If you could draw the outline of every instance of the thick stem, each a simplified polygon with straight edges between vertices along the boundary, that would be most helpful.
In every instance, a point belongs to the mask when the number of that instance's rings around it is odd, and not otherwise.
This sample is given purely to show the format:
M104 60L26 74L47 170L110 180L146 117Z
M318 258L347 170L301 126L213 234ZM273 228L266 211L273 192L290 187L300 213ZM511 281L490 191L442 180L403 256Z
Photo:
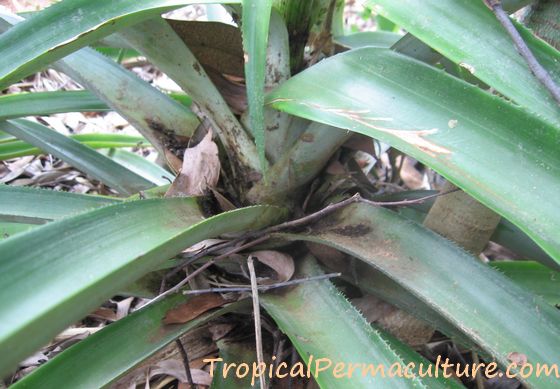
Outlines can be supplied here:
M458 191L447 196L438 198L425 219L424 224L426 227L453 241L466 250L476 255L480 254L488 243L490 238L498 224L500 220L500 216L462 191ZM446 191L456 188L452 183L446 183L443 190Z

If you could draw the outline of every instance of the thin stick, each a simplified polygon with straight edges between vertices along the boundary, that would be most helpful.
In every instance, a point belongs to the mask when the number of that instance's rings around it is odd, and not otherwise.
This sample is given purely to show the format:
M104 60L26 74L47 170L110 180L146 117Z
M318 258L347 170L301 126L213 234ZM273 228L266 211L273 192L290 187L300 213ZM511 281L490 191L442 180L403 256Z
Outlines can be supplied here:
M512 39L517 50L527 63L532 73L549 92L557 103L560 104L560 89L548 72L538 61L525 42L513 24L508 15L502 7L501 0L484 0L485 4L492 10L499 22L500 22Z
M216 251L236 244L243 240L242 238L229 241L218 243L201 249L195 254L181 262L172 270L167 273L164 277L164 281L175 275L185 267L203 257L212 253Z
M228 252L214 258L210 260L194 271L190 274L184 279L180 282L171 288L164 292L160 294L145 305L151 304L171 294L175 293L186 284L195 277L214 264L216 261L227 257L238 252L256 245L270 238L268 235L263 235L256 239L243 245L233 249Z
M196 276L201 273L209 267L214 264L214 260L210 260L199 268L194 271L190 274L184 279L173 287L162 293L161 293L146 304L144 305L152 304L157 301L161 300L165 297L171 294L176 293L179 289L185 285Z
M341 273L332 273L323 275L308 277L300 279L296 279L267 285L258 285L257 288L260 291L266 291L279 288L291 286L308 282L325 280L328 279L341 276ZM220 288L213 288L194 290L189 290L183 291L183 295L195 295L209 293L232 293L251 292L252 290L250 286L240 286L242 287Z
M175 342L178 349L182 357L182 359L185 370L188 383L191 389L195 389L195 387L191 373L188 355L180 339L176 339Z
M261 324L260 311L259 294L258 290L255 270L252 256L248 256L247 263L250 275L251 285L251 291L253 304L254 318L255 329L256 345L257 362L259 367L264 365L264 359L262 345L262 335ZM266 389L266 384L264 374L259 374L260 388L262 389Z
M331 204L324 208L316 212L301 218L279 224L265 229L266 233L276 232L284 229L293 228L308 224L316 221L342 208L354 203L363 203L374 206L402 206L422 203L426 200L444 195L458 191L461 189L456 188L449 191L438 193L415 199L390 202L378 202L362 198L360 194L358 193L347 199L341 201L337 203Z

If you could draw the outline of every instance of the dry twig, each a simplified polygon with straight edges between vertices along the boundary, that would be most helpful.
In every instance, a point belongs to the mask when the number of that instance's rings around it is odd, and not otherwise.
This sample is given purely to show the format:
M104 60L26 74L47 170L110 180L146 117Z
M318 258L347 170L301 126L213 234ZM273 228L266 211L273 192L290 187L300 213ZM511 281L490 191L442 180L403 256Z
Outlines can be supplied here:
M188 355L180 339L176 339L175 342L179 351L181 355L185 370L188 384L191 389L195 389L195 387L192 376L190 368Z
M325 280L328 279L341 276L341 273L332 273L324 275L309 277L265 285L258 285L257 288L260 291L266 291L279 288L291 286L308 282ZM234 293L251 292L252 290L250 286L243 286L239 287L213 288L193 290L189 290L183 291L183 295L196 295L210 293Z
M538 61L525 42L515 27L508 15L503 8L500 0L484 0L485 4L492 10L499 22L500 22L512 39L517 50L527 63L532 73L549 92L557 103L560 104L560 89L548 72Z
M255 270L254 263L252 256L248 256L247 263L249 271L251 284L251 292L253 304L254 318L255 329L256 347L257 361L259 368L264 365L264 360L262 344L262 334L260 312L259 294L258 289ZM262 389L266 389L266 384L264 374L259 374L260 388Z

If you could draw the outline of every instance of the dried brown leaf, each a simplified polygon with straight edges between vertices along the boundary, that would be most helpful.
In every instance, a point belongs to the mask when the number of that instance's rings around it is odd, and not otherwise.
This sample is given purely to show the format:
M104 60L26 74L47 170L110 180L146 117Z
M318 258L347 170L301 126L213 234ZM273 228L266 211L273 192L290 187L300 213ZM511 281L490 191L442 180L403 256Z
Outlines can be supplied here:
M163 320L164 324L180 324L188 322L210 310L224 305L228 301L218 294L203 294L205 295L195 296L188 301L168 311Z
M194 147L185 149L181 171L172 184L166 194L166 197L195 196L199 196L204 195L207 189L215 186L219 179L220 170L221 166L218 154L218 148L216 144L212 139L212 133L210 130L198 145Z
M239 29L233 26L227 24L216 22L200 22L190 21L168 20L170 25L186 44L200 63L205 67L209 67L214 69L220 73L228 74L240 77L244 77L244 71L243 48L241 34Z
M224 212L234 210L238 208L232 203L223 195L218 191L214 189L210 188L220 207Z
M104 307L99 307L93 312L89 315L87 316L102 320L105 320L113 322L117 320L117 316L115 312L112 309Z
M117 307L117 310L116 315L118 321L128 315L129 311L130 311L131 305L134 299L134 297L130 297L125 299L124 299L116 303Z
M281 282L288 281L293 276L295 268L293 258L289 255L278 251L268 250L262 250L251 253L251 256L255 258L260 262L264 264L274 270L277 276L274 282Z

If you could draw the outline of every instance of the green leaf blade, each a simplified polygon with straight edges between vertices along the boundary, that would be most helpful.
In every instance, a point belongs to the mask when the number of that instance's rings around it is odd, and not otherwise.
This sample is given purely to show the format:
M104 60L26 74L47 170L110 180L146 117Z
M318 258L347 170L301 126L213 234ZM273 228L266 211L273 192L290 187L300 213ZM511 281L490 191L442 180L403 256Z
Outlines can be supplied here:
M165 185L174 181L175 177L173 174L154 163L139 155L125 150L111 149L112 150L102 151L102 154L106 155L123 166L157 185Z
M180 335L189 331L204 323L217 318L239 307L242 303L234 303L180 325L164 325L163 320L167 312L176 306L186 301L185 296L175 295L144 308L112 324L65 351L14 385L14 389L19 388L58 388L62 387L85 388L102 387L111 383Z
M375 3L377 11L405 29L454 62L469 70L478 78L532 112L542 117L551 124L558 126L560 122L560 109L549 93L533 75L522 57L518 54L510 37L490 10L485 6L483 1L455 0L443 2L436 0L407 0L403 1L383 0L368 0L369 5ZM516 25L526 43L542 65L549 71L556 82L560 81L560 53L520 25Z
M288 335L320 387L387 388L439 387L438 383L445 387L455 387L452 382L442 379L425 380L419 377L387 376L390 366L397 363L405 367L410 360L403 359L400 354L407 346L390 341L379 331L370 325L330 282L324 280L301 284L282 294L269 293L260 296L261 303L283 331ZM299 261L299 278L321 274L316 262L313 258L308 256ZM353 374L335 377L333 369L337 363L354 364L359 366ZM382 366L383 378L378 370L375 376L366 369L368 364L374 367ZM320 366L325 367L330 362L330 369L316 374L317 362L324 357ZM407 350L407 357L412 358L417 364L422 359L411 350ZM422 361L426 366L430 362Z
M110 0L101 0L94 2L87 0L67 0L56 3L21 23L0 37L0 50L3 54L0 64L0 90L53 62L85 46L95 42L117 30L182 6L198 3L215 3L217 0L148 0L140 2L135 0L123 0L116 3ZM239 3L234 0L223 0L219 3Z
M0 309L0 351L5 355L0 362L0 374L4 374L30 353L42 345L66 326L81 318L103 301L144 274L156 268L185 248L209 237L215 237L221 234L261 228L283 217L283 210L273 207L250 207L226 213L207 219L203 218L194 198L173 198L125 202L48 224L0 242L0 282L3 286L0 297L5 302Z
M48 115L56 113L75 112L101 112L110 110L105 104L88 91L58 91L56 92L42 92L9 94L4 96L0 96L0 119L4 120L14 118L29 116L39 116Z
M247 89L248 104L250 123L255 140L262 170L265 172L267 165L265 142L266 133L265 128L264 103L264 97L266 62L268 37L269 33L270 18L272 7L272 0L243 0L242 21L243 44L245 52L245 70Z
M43 224L48 221L58 219L97 208L122 202L120 199L107 197L88 195L83 195L71 193L40 189L6 185L0 185L0 221L4 221L37 224Z
M362 47L366 47L370 46L384 48L389 48L399 41L403 37L399 34L386 31L368 31L366 32L360 32L352 34L339 36L335 37L334 40L337 44L341 45L350 49L354 49Z
M560 305L560 275L559 271L550 269L539 263L531 261L495 261L490 263L490 266L500 271L519 285L539 296L541 296L549 303L556 306Z
M296 235L281 234L294 240L303 239L330 246L351 255L376 268L395 281L452 323L504 367L510 366L509 354L516 352L525 355L529 363L555 363L560 345L560 313L553 307L500 274L437 234L386 209L357 203L348 207L326 218L308 233ZM526 383L535 387L554 387L557 377L532 375L522 378Z
M324 61L292 78L268 96L268 102L276 108L298 116L357 132L379 139L418 159L441 174L468 193L518 226L556 260L560 262L560 230L557 197L560 186L560 159L557 149L560 144L560 135L557 129L502 100L427 65L389 50L364 48L344 53ZM332 81L327 84L323 81L325 77Z
M85 145L81 143L56 132L43 125L21 119L16 119L0 123L0 129L9 133L65 161L71 165L125 194L131 195L140 191L151 188L154 184Z
M145 147L150 145L145 138L141 137L118 134L75 134L68 137L75 140L94 149L130 147L132 148L139 147ZM6 160L31 155L38 155L42 153L40 149L29 144L14 137L6 140L0 140L0 160Z

